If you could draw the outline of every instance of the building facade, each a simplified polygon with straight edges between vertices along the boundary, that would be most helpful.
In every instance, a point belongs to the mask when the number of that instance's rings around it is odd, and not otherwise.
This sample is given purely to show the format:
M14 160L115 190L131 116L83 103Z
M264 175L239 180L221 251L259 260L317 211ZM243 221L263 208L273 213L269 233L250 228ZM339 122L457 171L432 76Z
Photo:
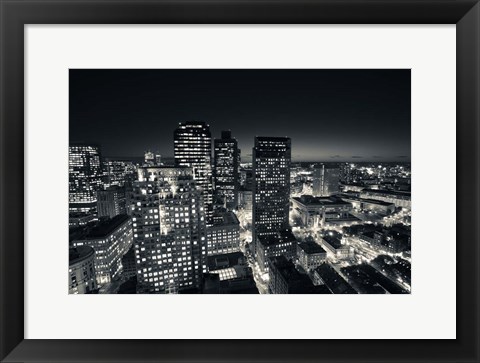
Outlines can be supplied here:
M284 231L279 231L274 234L262 235L258 237L256 260L260 269L266 272L268 268L268 259L272 257L283 256L288 260L295 260L297 251L297 241L291 230L282 230Z
M95 252L93 248L86 246L80 246L78 247L69 249L69 294L81 294L90 293L97 289L94 258L95 260Z
M125 190L123 187L115 186L111 186L104 190L97 191L97 214L99 218L105 217L112 218L118 215L122 214L126 214L126 199Z
M179 293L192 289L202 289L203 275L206 271L207 243L205 221L205 211L203 205L203 196L196 186L192 169L184 167L139 168L139 181L134 183L132 220L133 220L135 254L137 269L137 293Z
M232 138L230 131L222 131L220 139L214 139L214 166L213 170L215 194L217 198L223 201L224 207L230 210L236 209L238 205L239 179L239 151L237 141L236 139Z
M253 187L252 234L254 245L254 251L256 254L256 248L259 238L263 236L275 235L278 231L289 229L290 172L291 158L291 142L290 138L284 137L256 137L252 155L253 159Z
M207 247L208 255L224 254L229 253L238 252L240 249L240 224L238 219L233 211L227 211L223 212L215 212L213 216L213 225L207 228Z
M304 196L291 198L293 211L297 215L304 226L316 228L322 226L327 223L339 222L348 220L350 217L350 213L353 208L351 203L343 201L342 199L333 197L316 197L309 195L302 195Z
M209 126L205 122L195 121L180 123L174 133L174 157L176 166L192 168L196 186L201 190L207 223L208 226L211 222L213 213L213 195L212 172L212 140Z
M86 213L95 212L97 199L97 190L103 189L103 175L100 151L99 147L95 145L81 144L72 143L69 147L69 211L74 213L79 212Z
M298 244L297 249L297 258L299 263L306 272L310 272L311 271L322 264L326 261L327 254L325 250L319 245L312 241L307 242L303 242Z
M72 241L73 247L88 246L95 250L95 263L96 279L99 286L107 284L117 277L121 272L122 268L121 259L131 246L133 237L132 232L132 222L128 215L118 215L111 219L102 221L98 223L83 236Z

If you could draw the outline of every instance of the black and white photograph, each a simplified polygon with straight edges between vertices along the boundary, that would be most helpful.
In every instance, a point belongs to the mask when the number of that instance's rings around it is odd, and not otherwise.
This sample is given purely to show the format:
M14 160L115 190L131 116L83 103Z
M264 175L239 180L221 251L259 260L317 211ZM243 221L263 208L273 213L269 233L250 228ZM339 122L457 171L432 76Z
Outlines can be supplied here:
M68 155L69 229L68 294L410 294L412 287L411 264L411 69L69 69L69 140Z

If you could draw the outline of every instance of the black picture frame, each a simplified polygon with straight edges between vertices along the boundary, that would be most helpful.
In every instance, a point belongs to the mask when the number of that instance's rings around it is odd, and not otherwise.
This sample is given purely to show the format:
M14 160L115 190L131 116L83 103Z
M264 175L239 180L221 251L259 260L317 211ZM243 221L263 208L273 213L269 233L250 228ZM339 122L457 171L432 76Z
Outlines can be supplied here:
M480 6L477 0L415 0L395 1L381 0L301 1L289 0L275 1L255 0L186 0L169 1L147 0L76 0L1 0L1 90L1 120L0 219L1 223L0 360L7 362L154 362L219 362L476 362L480 361L479 346L479 168ZM63 24L124 24L185 23L309 24L314 23L345 24L456 24L457 96L456 222L457 228L456 272L457 280L457 340L280 340L235 340L24 340L24 62L24 24ZM454 218L453 211L449 211L450 218Z

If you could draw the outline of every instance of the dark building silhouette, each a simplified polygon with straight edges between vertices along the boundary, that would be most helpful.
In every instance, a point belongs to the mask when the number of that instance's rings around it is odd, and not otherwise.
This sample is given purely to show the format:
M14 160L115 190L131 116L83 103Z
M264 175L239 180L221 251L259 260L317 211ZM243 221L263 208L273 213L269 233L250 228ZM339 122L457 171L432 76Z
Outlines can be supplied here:
M259 237L273 235L280 231L285 230L289 228L289 209L290 187L291 142L289 137L256 137L252 155L253 159L253 209L252 214L254 249L256 252L256 247Z
M334 294L357 294L357 291L352 288L345 279L338 274L333 267L326 263L325 263L315 268L313 275L313 279L315 283L321 285L325 285Z
M238 204L239 180L239 151L237 141L236 139L232 138L230 131L222 131L220 139L214 139L214 167L213 169L215 193L216 197L223 201L223 206L231 210L237 208Z
M122 214L126 214L126 205L125 188L116 186L112 186L104 190L97 191L97 213L99 218L104 217L112 218L118 215Z
M270 294L330 294L331 292L326 286L322 285L315 286L308 276L297 271L293 263L282 256L269 258L268 265L269 276L268 289Z

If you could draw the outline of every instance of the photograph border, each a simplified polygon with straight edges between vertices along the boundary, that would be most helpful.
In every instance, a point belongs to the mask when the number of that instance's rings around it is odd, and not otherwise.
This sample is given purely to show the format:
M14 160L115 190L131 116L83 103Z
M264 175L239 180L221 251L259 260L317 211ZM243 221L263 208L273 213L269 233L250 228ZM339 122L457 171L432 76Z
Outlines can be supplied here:
M1 152L0 178L0 360L7 362L80 362L102 361L131 362L141 361L176 362L222 361L233 362L417 362L478 362L480 358L479 349L479 212L479 168L480 6L478 1L421 1L356 0L338 1L277 1L225 0L221 1L185 0L170 1L98 0L52 0L0 0L1 24L0 122ZM24 147L24 28L26 24L456 24L457 102L456 228L457 322L457 340L281 340L202 340L24 340L24 204Z

